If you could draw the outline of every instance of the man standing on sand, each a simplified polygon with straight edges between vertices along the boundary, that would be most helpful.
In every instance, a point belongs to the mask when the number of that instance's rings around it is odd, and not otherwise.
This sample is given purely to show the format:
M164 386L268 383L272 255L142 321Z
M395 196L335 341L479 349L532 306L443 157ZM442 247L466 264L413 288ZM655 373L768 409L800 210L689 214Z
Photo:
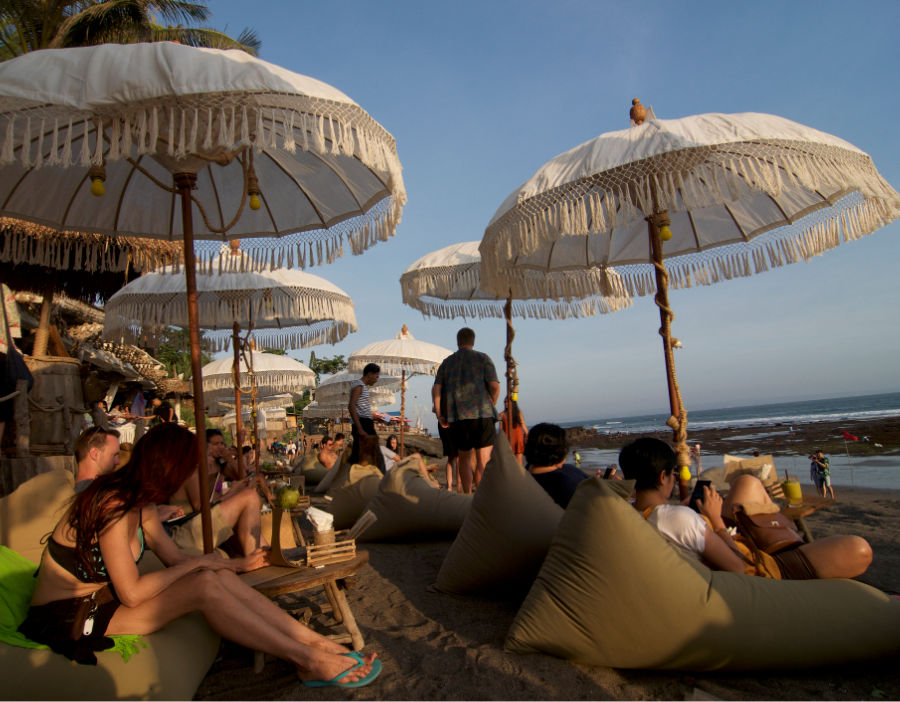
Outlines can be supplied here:
M495 406L499 398L500 387L493 361L485 354L474 350L475 332L465 326L457 334L458 350L442 362L437 372L432 390L433 406L439 425L450 428L451 436L458 453L458 463L460 492L467 494L472 492L474 471L474 486L478 485L491 454L497 418ZM446 407L441 407L441 393L446 391Z
M95 426L84 430L75 443L75 456L77 463L74 489L76 494L82 491L98 476L114 471L119 463L119 431L106 429L100 426Z
M824 456L823 451L819 450L810 457L811 461L810 468L811 477L815 484L818 492L821 492L822 497L826 497L826 492L829 491L833 501L835 499L830 476L830 462L828 458Z
M380 377L380 366L374 363L368 363L363 370L362 377L351 384L348 408L352 422L351 434L353 439L353 444L350 459L351 465L358 462L362 437L373 437L377 445L377 438L372 411L369 391L369 387L374 386Z

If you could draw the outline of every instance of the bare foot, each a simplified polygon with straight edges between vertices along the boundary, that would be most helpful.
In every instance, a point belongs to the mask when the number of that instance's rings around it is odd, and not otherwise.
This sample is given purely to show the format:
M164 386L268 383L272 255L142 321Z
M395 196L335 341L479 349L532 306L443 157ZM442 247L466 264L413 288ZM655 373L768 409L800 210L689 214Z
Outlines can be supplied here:
M238 563L238 572L247 572L262 568L266 566L270 565L269 556L269 552L262 549L258 549L250 554L241 558L235 559Z
M372 663L376 657L373 652L362 656L362 662L361 666L356 659L346 655L336 655L326 654L319 660L314 661L307 670L297 667L297 676L302 681L330 681L337 677L343 671L349 671L338 682L345 683L354 682L368 675L372 668Z

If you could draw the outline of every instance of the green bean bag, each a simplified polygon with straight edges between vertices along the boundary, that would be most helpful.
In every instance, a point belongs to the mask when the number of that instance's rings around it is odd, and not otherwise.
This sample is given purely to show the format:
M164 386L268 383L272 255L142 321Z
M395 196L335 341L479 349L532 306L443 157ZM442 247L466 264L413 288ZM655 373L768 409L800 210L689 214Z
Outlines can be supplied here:
M377 493L383 475L375 466L356 464L343 464L325 495L332 499L323 508L334 515L334 529L346 529L351 527L363 512L369 502Z
M429 483L418 470L418 458L408 458L396 465L381 481L377 493L365 507L376 515L377 521L360 536L361 541L393 540L412 537L417 538L445 538L454 536L462 525L473 501L471 496L442 490Z
M219 638L198 613L177 619L154 634L129 638L132 642L98 654L98 666L81 665L21 637L16 630L26 614L25 606L30 599L28 588L34 588L33 567L40 560L43 549L41 538L52 531L73 496L73 476L67 470L57 469L34 477L0 500L0 543L12 550L0 550L0 665L4 699L191 699L219 650ZM149 551L141 561L141 571L158 561ZM129 655L127 661L120 650Z
M617 496L603 480L591 478L580 485L566 511L541 570L508 633L504 648L515 653L541 652L595 666L687 670L796 668L846 663L900 653L900 602L860 582L849 580L780 581L711 570L679 554L631 505Z
M492 455L465 519L439 570L435 586L438 590L456 594L523 595L537 574L564 512L533 478L519 465L504 434L499 433L494 443Z

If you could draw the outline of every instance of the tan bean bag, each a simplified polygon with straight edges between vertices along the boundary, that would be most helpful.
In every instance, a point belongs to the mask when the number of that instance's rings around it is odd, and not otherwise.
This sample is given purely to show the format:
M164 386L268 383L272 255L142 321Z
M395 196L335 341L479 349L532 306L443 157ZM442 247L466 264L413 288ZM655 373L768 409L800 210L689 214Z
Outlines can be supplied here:
M792 668L846 663L900 653L900 602L866 585L850 580L780 581L711 570L679 554L629 504L614 494L604 480L593 478L581 483L568 507L539 574L508 632L505 649L518 653L541 652L591 665L613 667L687 670Z
M399 539L411 537L422 538L445 538L454 536L459 530L472 504L472 496L442 490L429 483L418 470L418 458L408 458L395 466L382 480L376 495L371 499L366 508L375 514L377 521L360 536L360 541L373 541Z
M369 502L377 493L383 475L375 466L356 464L349 465L345 463L340 468L326 494L332 500L322 508L334 514L334 529L346 529L352 526L363 512Z
M138 651L126 663L118 652L110 651L98 653L98 666L90 666L77 664L47 649L30 649L0 643L0 677L3 681L3 699L191 699L219 650L219 638L197 613L174 621L156 633L141 637L146 647L138 646ZM36 564L43 550L40 539L52 531L72 497L73 475L65 470L55 470L34 477L0 500L0 542ZM141 570L158 561L149 551L141 561ZM0 608L6 602L0 582Z
M329 472L318 460L316 451L303 457L300 463L298 471L305 477L306 485L315 485L321 482Z
M519 464L512 453L506 436L500 432L495 440L491 459L485 469L484 476L474 496L471 507L439 571L435 585L439 590L457 594L522 594L530 585L538 571L564 512L533 478Z

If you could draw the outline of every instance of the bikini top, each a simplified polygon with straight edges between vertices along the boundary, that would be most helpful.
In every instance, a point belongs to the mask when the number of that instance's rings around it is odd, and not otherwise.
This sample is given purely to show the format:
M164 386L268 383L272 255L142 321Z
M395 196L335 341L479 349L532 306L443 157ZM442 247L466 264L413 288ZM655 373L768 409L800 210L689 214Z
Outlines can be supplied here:
M86 583L104 583L109 581L109 577L103 561L99 543L92 544L90 551L90 556L96 571L96 576L91 576L77 559L74 547L61 544L51 535L47 544L47 548L50 555L56 563L69 572L80 581ZM140 552L135 562L140 562L145 549L144 536L141 522L138 528L138 538L140 546Z

